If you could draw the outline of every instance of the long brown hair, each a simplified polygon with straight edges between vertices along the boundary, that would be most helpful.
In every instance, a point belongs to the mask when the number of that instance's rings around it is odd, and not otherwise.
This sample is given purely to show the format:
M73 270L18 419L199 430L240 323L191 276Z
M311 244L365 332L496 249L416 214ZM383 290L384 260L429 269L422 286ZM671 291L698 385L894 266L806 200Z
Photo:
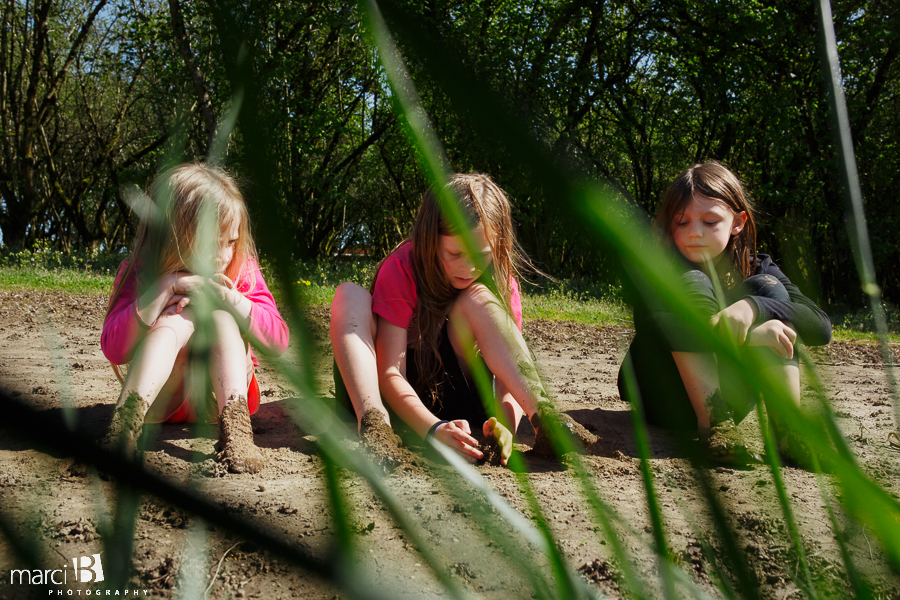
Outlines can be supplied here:
M107 310L108 316L122 292L123 285L135 271L138 276L138 291L164 276L180 271L191 272L200 251L199 229L202 212L213 209L219 226L219 232L228 234L237 222L239 234L231 263L225 267L224 274L236 283L242 279L248 279L250 285L238 290L244 293L253 287L255 270L250 268L251 262L258 263L256 247L251 233L248 210L235 180L221 168L201 163L185 163L162 172L150 187L131 255L121 266L117 285L111 294ZM122 379L121 369L113 365L118 377Z
M437 387L443 367L439 351L441 332L452 306L460 291L452 286L442 266L439 253L441 236L458 235L444 215L434 189L425 193L410 235L403 243L411 242L417 289L416 318L418 334L416 342L416 361L421 383L419 392L426 390L436 398ZM511 301L511 278L520 276L521 267L531 265L517 241L512 220L510 203L506 195L487 174L453 174L447 186L459 201L463 213L472 228L482 225L491 250L492 260L485 273L490 273L493 290L509 312Z
M742 281L750 277L756 262L756 230L753 204L736 175L718 161L710 161L705 163L693 165L680 173L665 192L655 220L655 228L666 245L674 247L673 234L675 222L681 215L694 196L700 196L717 201L728 207L735 215L745 211L748 217L741 232L731 237L725 249L731 261L728 267L737 269Z

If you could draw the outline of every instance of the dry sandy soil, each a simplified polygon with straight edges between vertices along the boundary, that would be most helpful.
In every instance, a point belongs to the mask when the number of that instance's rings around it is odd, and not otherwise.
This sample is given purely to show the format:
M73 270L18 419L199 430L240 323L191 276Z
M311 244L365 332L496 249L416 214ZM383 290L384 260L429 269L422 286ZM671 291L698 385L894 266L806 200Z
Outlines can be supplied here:
M145 457L147 468L174 481L199 485L209 498L289 538L314 556L327 560L334 539L324 477L313 434L294 427L284 410L296 393L265 363L258 371L264 403L253 420L256 441L270 461L257 475L217 475L212 465L214 432L202 435L183 425L163 425ZM569 323L527 322L526 335L559 406L601 438L584 459L598 490L621 517L622 541L636 569L657 587L650 523L628 406L618 396L614 379L631 333L625 328L596 328ZM108 423L119 386L98 345L106 299L99 297L0 291L0 382L8 393L42 410L57 411L67 397L75 406L79 426L99 437ZM204 531L197 519L150 496L144 496L137 521L129 587L144 597L175 598L188 588L212 598L347 598L350 593L220 528ZM115 487L67 457L42 452L17 434L0 429L0 490L4 520L17 536L28 530L39 534L39 552L51 566L96 552L109 565L98 530L107 508L115 503ZM496 518L489 508L468 502L464 484L442 487L450 469L420 457L383 478L436 555L437 567L477 597L532 598L526 563L515 564L498 550L501 532L481 533L476 518ZM897 431L884 367L875 346L841 341L813 354L838 421L866 473L894 494L899 491L900 453L889 448L887 434ZM767 466L738 469L711 466L705 469L721 499L748 567L758 581L760 598L803 597L793 578L798 568ZM523 424L518 445L532 473L528 476L562 553L593 591L619 598L620 566L611 561L609 545L592 521L575 480L563 464L528 456L534 434ZM671 552L688 579L714 598L719 595L713 583L716 559L722 553L685 452L662 432L651 428L652 465ZM447 597L425 560L361 477L347 472L342 482L353 503L359 568L365 573L366 589L393 598ZM815 475L789 467L783 473L805 548L824 597L844 597L851 589ZM862 526L848 525L841 515L857 567L880 598L899 598L900 578L883 559L875 534ZM0 537L0 598L57 596L57 587L9 583L9 569L25 568L6 536ZM480 466L477 472L519 513L531 517L515 475L502 467ZM326 308L312 310L312 332L317 345L316 374L321 389L332 394ZM549 574L547 563L526 542L512 538L517 547ZM760 450L754 415L741 425ZM67 586L78 596L99 585L73 585L70 567ZM836 498L839 492L826 475L827 497Z

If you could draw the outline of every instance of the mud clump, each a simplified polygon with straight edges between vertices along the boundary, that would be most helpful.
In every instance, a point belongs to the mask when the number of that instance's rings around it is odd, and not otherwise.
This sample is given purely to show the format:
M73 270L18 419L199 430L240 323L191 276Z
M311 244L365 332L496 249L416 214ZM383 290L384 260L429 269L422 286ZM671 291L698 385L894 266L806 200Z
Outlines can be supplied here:
M500 446L498 441L492 435L480 443L478 449L483 452L483 457L476 464L480 465L497 466L502 466L502 449Z
M246 400L242 398L238 398L227 403L222 412L219 422L219 446L221 450L216 456L216 461L226 466L231 473L258 473L265 466L266 460L259 448L254 444L249 412Z
M57 524L57 532L55 536L58 539L63 539L67 541L71 541L90 542L100 537L95 523L89 519L82 517L77 518L79 519L63 521Z
M360 425L360 436L362 443L374 461L388 474L404 463L409 462L408 451L402 448L402 440L385 421L383 414L376 409L371 409L364 414Z

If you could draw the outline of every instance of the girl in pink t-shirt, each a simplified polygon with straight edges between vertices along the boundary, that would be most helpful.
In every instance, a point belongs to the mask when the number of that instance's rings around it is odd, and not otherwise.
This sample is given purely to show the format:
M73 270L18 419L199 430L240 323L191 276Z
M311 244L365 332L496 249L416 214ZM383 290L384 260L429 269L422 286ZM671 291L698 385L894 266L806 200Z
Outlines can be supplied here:
M591 435L566 415L557 413L551 406L521 332L521 303L515 275L525 258L518 247L513 229L510 204L502 190L485 174L455 174L448 185L470 225L478 256L473 259L459 234L444 217L434 190L425 195L409 238L381 263L370 291L350 282L338 286L332 306L331 337L336 366L337 396L345 389L365 440L367 428L390 425L392 415L398 417L415 435L449 445L473 462L483 457L470 427L482 424L483 435L495 438L501 449L501 462L505 465L512 451L513 435L523 414L527 414L538 433L536 447L539 453L551 453L541 420L556 419L589 443ZM495 391L501 414L488 416L475 389L466 358L467 350L477 350L496 379Z
M253 442L250 416L259 406L259 391L254 372L255 359L249 341L267 353L282 354L288 343L288 330L260 273L246 206L235 181L221 169L202 164L182 164L159 175L151 190L132 254L118 269L101 337L101 347L123 385L108 432L101 443L132 456L144 421L193 422L199 418L219 423L219 451L215 458L234 472L255 472L261 469L265 459ZM207 219L212 220L208 238L200 234ZM123 379L120 365L130 365Z

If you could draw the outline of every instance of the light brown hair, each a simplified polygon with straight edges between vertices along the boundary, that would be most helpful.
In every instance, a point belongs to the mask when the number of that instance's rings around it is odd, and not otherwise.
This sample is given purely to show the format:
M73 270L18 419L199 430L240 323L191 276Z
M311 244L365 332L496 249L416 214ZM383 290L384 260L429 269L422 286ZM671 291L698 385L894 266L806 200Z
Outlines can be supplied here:
M655 220L655 228L665 244L674 250L673 233L676 220L682 215L690 201L697 195L720 202L736 214L744 211L747 215L747 220L741 232L731 237L724 251L729 256L731 264L739 273L742 281L751 276L756 263L756 229L753 204L736 175L718 161L710 161L705 163L693 165L680 173L665 192Z

